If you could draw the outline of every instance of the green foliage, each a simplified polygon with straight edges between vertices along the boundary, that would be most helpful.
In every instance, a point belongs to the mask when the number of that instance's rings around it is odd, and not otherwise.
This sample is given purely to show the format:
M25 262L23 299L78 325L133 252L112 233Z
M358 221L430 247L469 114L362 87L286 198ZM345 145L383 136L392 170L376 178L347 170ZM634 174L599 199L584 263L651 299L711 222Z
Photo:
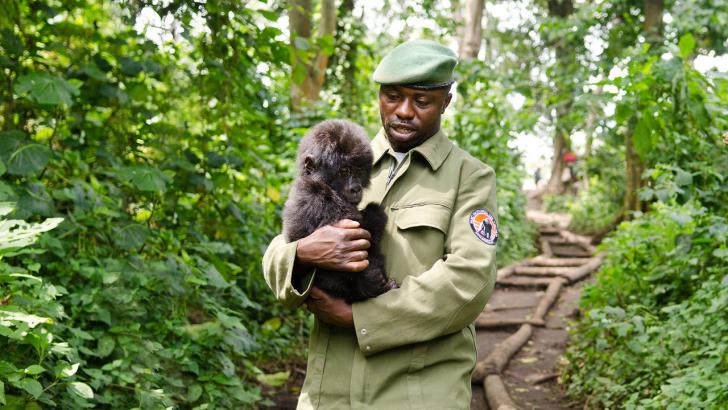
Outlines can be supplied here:
M59 324L65 316L63 306L56 299L68 292L63 287L54 285L37 276L42 266L31 256L42 254L42 250L26 248L35 242L40 234L53 229L62 222L62 218L52 218L40 223L28 223L22 220L0 219L0 295L0 349L4 352L0 362L0 406L4 408L38 408L34 401L53 406L53 395L48 391L65 387L84 394L71 395L67 403L74 407L85 407L93 396L91 388L83 382L75 381L80 362L78 352L67 343L56 338L63 327ZM0 205L0 216L12 213L12 204L6 203ZM12 263L4 262L5 257L18 262Z
M21 331L3 332L2 361L12 364L2 369L5 397L24 406L139 408L179 406L189 408L248 408L265 404L256 379L265 373L257 366L301 351L302 314L282 313L259 273L262 251L279 228L279 212L297 133L282 125L287 100L266 87L263 81L285 78L286 45L275 38L281 31L257 24L266 20L265 10L251 10L243 4L179 2L160 13L173 12L182 24L190 24L190 12L203 17L210 32L159 46L131 29L128 9L114 3L90 0L73 2L15 2L9 7L15 14L8 29L3 29L1 82L15 85L1 90L3 116L0 120L0 201L17 201L16 218L63 217L66 222L40 241L41 252L12 256L13 275L30 271L36 279L18 275L3 290L15 306L27 306L28 317L13 313L12 324L35 320L30 336L38 341L18 343ZM259 72L257 64L265 64L270 70ZM72 377L62 372L74 365Z
M461 147L495 169L497 177L498 218L500 234L498 247L498 265L503 266L533 254L535 250L534 242L535 228L525 217L526 199L520 188L525 174L521 164L519 154L508 146L508 142L516 134L532 126L536 122L529 110L516 111L505 98L512 90L502 86L497 73L488 70L487 66L480 62L460 65L459 74L464 80L458 86L458 92L462 99L456 106L454 119L447 129L450 137Z

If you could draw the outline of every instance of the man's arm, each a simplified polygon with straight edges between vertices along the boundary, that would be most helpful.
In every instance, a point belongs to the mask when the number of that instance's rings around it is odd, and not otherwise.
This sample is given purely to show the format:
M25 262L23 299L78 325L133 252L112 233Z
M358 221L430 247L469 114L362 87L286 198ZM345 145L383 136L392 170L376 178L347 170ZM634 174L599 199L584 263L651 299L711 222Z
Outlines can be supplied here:
M307 298L311 290L316 267L345 272L359 272L368 266L367 260L370 235L366 230L359 228L359 223L351 220L342 220L333 225L319 228L310 235L297 241L286 243L282 235L276 236L266 250L263 259L263 274L268 285L285 307L297 307Z
M493 289L496 271L495 264L496 248L494 244L487 244L474 233L469 221L474 210L486 210L493 214L496 210L495 189L495 175L491 168L477 170L460 187L445 244L445 257L437 262L428 270L416 277L412 276L406 278L398 289L394 289L375 298L353 304L352 308L356 334L360 348L366 356L399 346L430 340L463 329L476 319L484 307Z

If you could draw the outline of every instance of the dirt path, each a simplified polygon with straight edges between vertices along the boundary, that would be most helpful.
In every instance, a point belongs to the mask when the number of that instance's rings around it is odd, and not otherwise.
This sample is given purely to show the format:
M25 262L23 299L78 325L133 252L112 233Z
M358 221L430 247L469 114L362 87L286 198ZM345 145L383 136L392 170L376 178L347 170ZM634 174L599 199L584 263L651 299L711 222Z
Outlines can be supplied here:
M473 397L470 410L547 409L577 409L580 405L568 401L558 383L558 364L567 341L567 322L576 313L581 286L601 262L602 256L596 255L587 238L575 235L564 228L569 224L562 216L529 211L529 217L540 225L541 256L521 261L499 270L497 286L487 306L477 321L478 364L473 379Z

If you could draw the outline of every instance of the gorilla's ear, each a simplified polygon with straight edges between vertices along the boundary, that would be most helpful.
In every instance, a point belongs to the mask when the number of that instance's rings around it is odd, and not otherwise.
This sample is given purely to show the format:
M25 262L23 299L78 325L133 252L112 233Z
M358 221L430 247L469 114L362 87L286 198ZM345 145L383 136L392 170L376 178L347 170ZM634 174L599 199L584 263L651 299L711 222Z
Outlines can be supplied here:
M304 159L303 163L304 167L304 174L307 175L313 174L316 170L315 160L314 162L313 156L309 155L307 155Z

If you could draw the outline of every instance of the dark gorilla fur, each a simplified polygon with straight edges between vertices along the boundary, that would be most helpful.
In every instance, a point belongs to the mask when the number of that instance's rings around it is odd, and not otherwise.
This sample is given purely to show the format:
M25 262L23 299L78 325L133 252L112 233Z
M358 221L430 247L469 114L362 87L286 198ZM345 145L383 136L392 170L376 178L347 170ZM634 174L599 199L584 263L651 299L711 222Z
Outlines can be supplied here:
M308 236L318 228L333 224L342 219L350 219L359 222L361 227L369 231L371 235L371 246L369 250L369 265L363 272L349 273L317 269L314 281L315 285L330 295L344 299L349 303L375 297L391 289L394 282L388 282L384 268L384 260L378 248L387 218L381 206L371 202L361 213L356 207L361 198L361 190L369 185L373 156L368 139L363 128L351 122L342 120L326 120L314 126L300 142L297 157L299 176L293 183L283 213L283 232L288 243Z

